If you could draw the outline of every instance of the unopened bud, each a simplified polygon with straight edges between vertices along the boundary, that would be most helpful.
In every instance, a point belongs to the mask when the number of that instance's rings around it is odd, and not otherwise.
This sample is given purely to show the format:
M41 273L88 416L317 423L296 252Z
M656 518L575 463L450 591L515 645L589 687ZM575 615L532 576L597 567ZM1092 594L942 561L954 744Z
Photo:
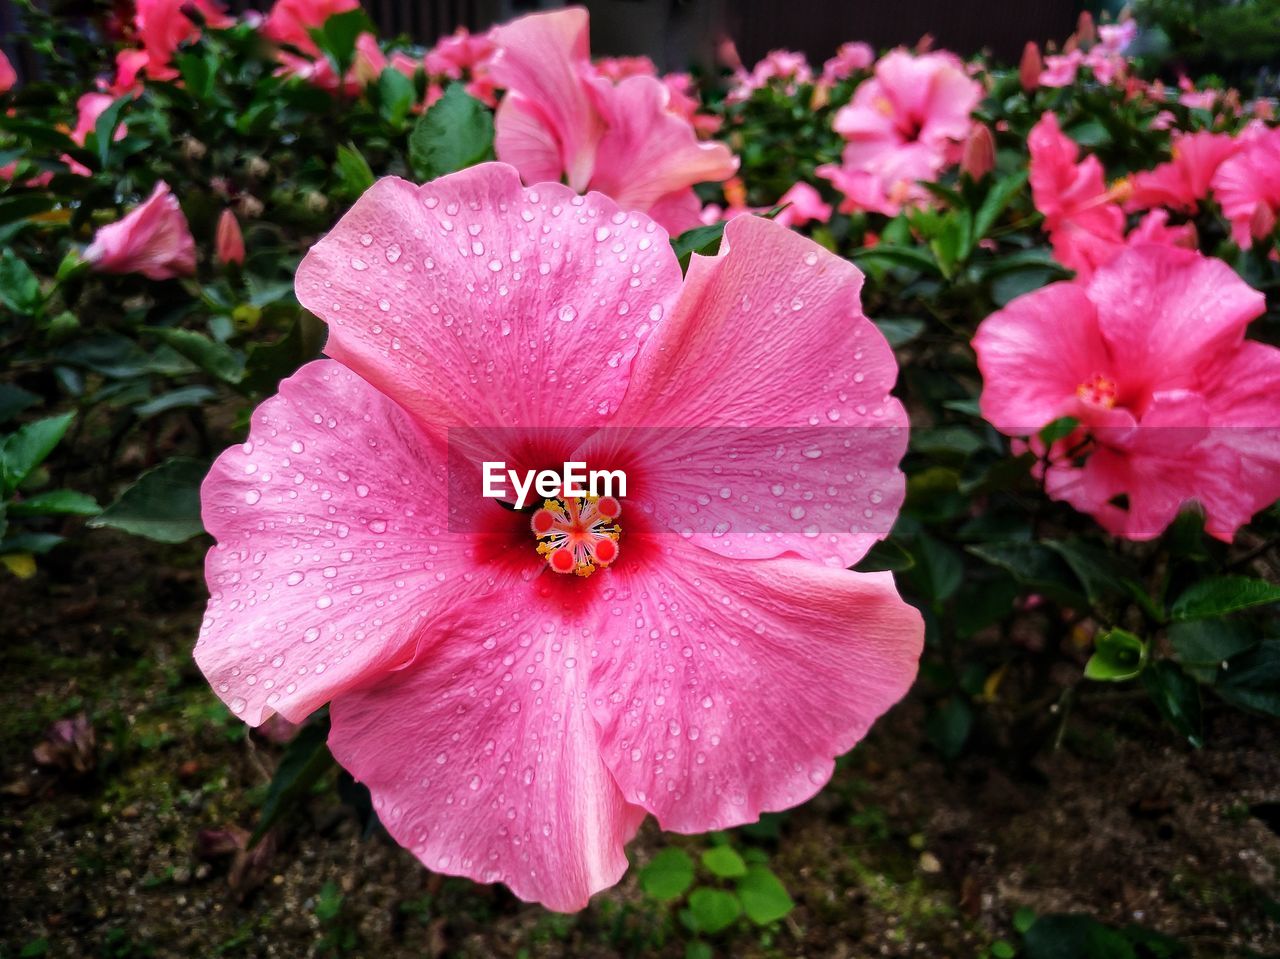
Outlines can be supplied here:
M984 124L975 124L964 145L960 169L976 182L989 174L995 167L995 142L990 129Z
M245 249L242 232L234 213L229 209L224 209L220 216L217 224L215 242L215 255L218 261L224 264L242 265L245 258Z
M1034 41L1028 41L1024 47L1019 67L1019 77L1021 86L1025 92L1030 93L1039 87L1041 74L1043 70L1043 61L1039 47Z

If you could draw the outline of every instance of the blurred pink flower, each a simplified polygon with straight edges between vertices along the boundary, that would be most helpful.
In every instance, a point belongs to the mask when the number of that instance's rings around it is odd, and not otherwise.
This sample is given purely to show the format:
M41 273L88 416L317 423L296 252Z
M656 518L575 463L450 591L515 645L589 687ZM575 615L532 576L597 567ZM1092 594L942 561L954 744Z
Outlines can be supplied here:
M17 83L17 76L16 71L7 57L1 50L0 52L0 93L8 92Z
M994 137L989 127L977 122L965 142L960 165L963 172L975 181L980 180L995 170L996 150Z
M1078 145L1063 133L1055 114L1050 111L1043 114L1027 136L1030 155L1029 178L1035 207L1044 216L1043 229L1049 233L1056 260L1084 274L1110 259L1124 242L1125 218L1113 192L1107 187L1103 167L1096 156L1088 155L1080 162Z
M749 74L740 67L735 73L735 85L726 96L726 102L735 103L747 100L755 90L762 88L772 81L782 81L784 89L789 93L794 92L797 84L812 83L813 74L804 53L780 49L771 51L757 63Z
M1147 171L1137 173L1131 179L1131 190L1125 209L1140 210L1160 206L1185 212L1194 212L1200 202L1207 197L1213 178L1221 164L1237 151L1239 143L1229 135L1198 132L1175 135L1172 148L1172 160Z
M700 143L690 123L669 109L669 92L662 82L651 76L631 76L616 84L597 74L589 61L588 20L585 9L570 8L552 13L528 15L493 30L497 50L488 69L494 81L506 90L495 117L495 149L499 159L515 166L527 183L564 180L577 192L594 190L607 194L626 209L646 212L673 233L698 225L700 205L692 189L694 183L722 180L733 174L738 161L722 143Z
M775 221L785 226L803 226L812 221L827 223L832 215L832 207L823 201L818 191L811 184L801 181L796 183L777 201L777 205L787 205L775 218Z
M233 211L225 208L218 219L215 240L215 255L217 260L224 264L243 265L245 258L245 247L240 225Z
M900 49L883 56L876 65L874 76L859 85L850 103L838 111L833 126L846 140L841 167L826 166L817 170L846 196L840 210L850 212L861 208L894 216L904 205L927 202L930 195L917 181L935 179L942 170L960 160L963 146L972 126L971 113L982 97L982 86L967 75L960 60L951 53L939 52L915 55Z
M224 28L234 22L215 0L136 0L135 25L146 59L142 69L148 78L155 80L172 80L180 76L173 66L173 57L180 45L199 36L200 28L185 12L193 8L211 28Z
M1243 249L1250 248L1254 240L1268 238L1275 230L1280 209L1280 129L1263 128L1263 133L1252 129L1242 136L1239 151L1220 165L1211 182L1214 194L1231 226L1233 240Z
M269 39L279 44L286 44L315 58L320 52L310 35L310 31L321 27L332 16L360 8L359 0L276 0L262 27L262 33Z
M1088 284L1056 283L1018 298L982 323L973 342L984 381L981 406L984 417L1008 436L1030 436L1055 419L1070 415L1081 423L1077 432L1053 446L1044 478L1048 493L1095 517L1112 534L1139 540L1158 537L1186 504L1198 503L1206 514L1206 531L1225 542L1258 511L1280 498L1280 350L1243 338L1248 323L1265 311L1265 299L1223 262L1189 251L1160 246L1135 246L1098 270Z
M859 41L843 43L837 50L836 54L825 62L821 76L822 81L831 86L857 72L869 69L875 61L875 52L869 44Z
M653 61L647 56L625 56L623 57L608 57L600 58L595 61L595 66L600 75L616 82L620 81L630 76L658 76L658 70Z
M441 39L424 57L426 71L433 76L458 80L487 64L496 48L490 33L472 34L464 27L460 27L452 34Z
M332 754L368 787L385 828L433 871L507 884L521 898L572 911L626 871L625 846L647 814L680 833L730 827L807 800L830 778L834 757L850 748L913 681L922 642L921 616L898 597L891 576L845 570L890 529L902 500L906 413L889 394L897 367L887 343L859 309L860 271L807 239L758 217L732 220L717 257L694 256L685 280L662 228L595 192L582 197L558 182L524 188L509 165L482 164L419 187L391 177L376 183L302 262L296 280L299 302L329 323L328 359L306 365L254 413L247 441L222 453L202 487L204 522L217 541L205 564L211 595L194 656L231 711L256 726L275 713L297 722L330 700ZM579 528L564 535L545 528L577 509L554 498L535 512L517 512L481 495L478 462L500 460L517 469L577 459L628 471L626 497L584 501ZM738 458L723 456L730 435Z
M77 101L77 123L69 135L78 146L83 146L89 134L95 130L96 124L101 115L114 101L115 97L107 93L89 92L82 95ZM90 176L92 171L65 153L60 159L68 166L71 173L83 176ZM127 135L127 126L121 122L117 127L113 139L118 142Z
M98 272L118 274L140 273L156 281L195 274L196 250L187 221L177 201L164 181L159 181L147 200L116 222L99 228L83 257Z
M329 58L321 54L313 56L300 56L281 50L278 56L281 66L277 72L282 75L295 76L325 90L339 91L348 96L358 95L365 87L376 82L389 63L376 38L371 33L362 33L357 37L353 61L344 78L339 79Z

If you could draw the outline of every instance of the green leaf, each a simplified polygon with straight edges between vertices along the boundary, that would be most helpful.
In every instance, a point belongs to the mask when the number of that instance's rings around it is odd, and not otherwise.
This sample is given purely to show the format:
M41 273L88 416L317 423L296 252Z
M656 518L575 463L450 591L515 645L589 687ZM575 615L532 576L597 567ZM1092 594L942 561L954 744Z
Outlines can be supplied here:
M1248 623L1237 620L1205 619L1173 624L1168 630L1168 637L1176 658L1184 670L1205 684L1214 682L1223 663L1257 645L1259 641L1258 635Z
M1125 681L1136 677L1145 666L1148 652L1146 644L1137 636L1117 627L1099 635L1095 641L1095 650L1086 664L1084 674L1086 678L1097 681Z
M1143 684L1163 717L1197 749L1204 745L1202 730L1200 689L1196 682L1174 663L1169 660L1161 660L1152 664L1142 674Z
M742 904L734 894L722 890L707 888L698 888L690 895L688 912L695 930L709 935L713 935L724 930L734 923L742 913Z
M32 316L38 312L42 299L39 281L24 261L17 256L9 249L4 249L0 256L0 305L24 316Z
M173 390L139 405L133 410L140 419L146 419L161 413L174 409L200 405L214 399L217 395L216 391L206 386L194 385Z
M107 167L116 132L124 109L132 103L134 96L131 92L117 99L100 114L95 124L92 142L86 142L86 147L96 150L101 169Z
M639 880L641 887L650 897L663 902L675 900L684 894L692 884L694 876L694 864L690 856L682 849L671 847L659 850L639 872Z
M1230 658L1223 667L1214 690L1225 700L1238 707L1264 713L1273 716L1280 716L1280 639L1268 639L1251 649Z
M338 145L336 165L342 189L351 196L355 197L362 194L373 185L375 179L372 170L364 157L354 145Z
M40 398L34 393L10 383L0 383L0 424L12 419L22 412L40 402Z
M334 760L327 747L328 723L312 722L303 726L287 748L268 787L257 824L249 840L252 847L287 812L299 803L323 774L334 766Z
M763 926L782 919L794 908L794 902L781 882L771 870L762 865L752 865L737 883L737 890L744 912L753 923Z
M263 395L275 392L280 381L294 372L304 363L313 357L307 355L304 340L302 320L294 323L284 337L271 344L254 343L249 348L243 385L250 390Z
M209 100L217 73L217 65L212 57L191 52L187 52L174 58L183 80L183 86L192 97L200 101Z
M64 537L53 534L43 533L24 533L5 538L0 544L0 553L5 555L21 553L43 554L64 541Z
M330 16L319 29L310 31L313 39L330 60L338 76L343 78L353 63L357 40L363 32L376 33L376 29L363 9L357 8Z
M399 127L404 121L412 108L417 96L414 81L393 67L387 67L381 73L378 83L379 107L382 117L394 126Z
M0 447L0 484L6 497L16 490L35 468L43 462L62 439L74 418L74 412L42 419L25 425L15 432L8 435Z
M915 558L901 546L890 540L884 540L874 544L854 568L859 572L894 571L904 571L912 568L915 564Z
M1071 606L1079 606L1087 604L1076 577L1062 557L1043 544L1021 541L1006 541L971 545L965 548L974 555L1011 573L1018 582L1036 591L1046 594L1058 602Z
M671 240L671 245L683 270L687 270L689 261L693 253L706 256L714 255L718 252L726 224L725 221L713 224L697 227L686 231Z
M887 267L906 267L933 276L942 276L942 271L935 259L918 247L897 246L881 243L873 247L866 247L853 251L851 258L858 266L873 265Z
M1132 945L1118 932L1086 916L1064 915L1050 915L1039 918L1027 931L1024 942L1025 959L1137 959L1137 955Z
M919 337L924 330L926 325L923 320L911 318L885 318L872 321L885 337L891 348L896 349L906 345Z
M915 561L908 573L911 581L933 605L941 604L950 598L960 586L963 576L963 560L955 549L922 532L912 542L912 555Z
M944 758L949 760L958 757L971 731L973 720L973 713L970 704L961 696L953 695L932 711L926 721L925 730L930 741Z
M200 485L208 470L208 465L194 459L174 458L145 473L98 516L88 522L91 527L110 527L160 542L179 543L203 532L200 509Z
M990 188L975 215L973 234L975 241L985 238L990 230L1016 194L1022 189L1027 179L1027 171L1021 171L1013 175L999 179Z
M1125 591L1125 582L1133 583L1134 588L1142 589L1129 576L1115 557L1097 545L1079 538L1058 541L1044 540L1043 545L1061 556L1084 587L1088 601L1096 606L1107 598Z
M64 489L45 492L31 496L10 504L8 508L8 516L56 515L79 515L90 516L98 514L101 509L93 497L73 490Z
M746 865L741 856L731 847L727 845L712 847L702 854L702 863L712 874L720 878L733 878L745 875L747 871Z
M1040 439L1047 444L1051 444L1067 437L1078 428L1079 422L1075 417L1065 416L1054 420L1039 431Z
M494 134L493 115L482 103L466 93L462 83L453 83L445 90L444 95L419 118L409 137L409 158L411 167L418 178L425 181L469 167L488 158L491 152Z
M1280 602L1280 586L1258 579L1235 575L1206 579L1189 588L1174 601L1171 608L1171 617L1176 621L1193 620L1220 616L1255 606Z
M206 372L229 384L238 384L244 377L245 361L243 354L197 331L175 328L152 328L147 329L168 346Z

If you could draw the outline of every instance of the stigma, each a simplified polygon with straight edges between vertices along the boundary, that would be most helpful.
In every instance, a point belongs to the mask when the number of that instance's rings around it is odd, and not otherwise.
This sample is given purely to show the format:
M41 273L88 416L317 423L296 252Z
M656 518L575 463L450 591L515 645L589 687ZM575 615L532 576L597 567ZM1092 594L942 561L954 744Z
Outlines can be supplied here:
M547 499L531 518L531 529L539 541L536 549L554 572L585 577L592 575L597 569L611 565L618 556L621 530L617 520L621 512L621 503L612 496L595 497L590 496L583 498Z

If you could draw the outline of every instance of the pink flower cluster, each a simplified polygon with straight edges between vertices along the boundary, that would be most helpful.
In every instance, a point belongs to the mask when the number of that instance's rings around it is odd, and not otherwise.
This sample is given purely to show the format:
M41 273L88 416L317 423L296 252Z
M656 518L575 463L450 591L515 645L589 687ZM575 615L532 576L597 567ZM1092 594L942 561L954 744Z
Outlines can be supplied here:
M894 215L907 205L926 203L931 195L918 183L922 180L936 180L941 172L959 161L973 124L971 114L982 96L981 84L969 77L961 60L947 52L916 54L897 49L882 57L875 65L873 76L858 86L851 102L836 113L835 128L846 140L841 164L819 167L818 174L827 179L843 194L842 212L865 210Z
M390 177L375 184L303 261L295 282L300 303L329 323L328 359L306 365L254 413L248 440L221 455L202 488L204 524L217 540L205 563L211 595L194 655L212 686L235 714L256 726L276 714L298 722L329 701L333 755L370 789L381 822L432 870L506 884L519 896L559 910L577 909L626 871L625 846L648 814L679 833L730 827L807 800L830 778L834 763L911 684L922 645L922 618L898 597L890 574L846 571L893 523L904 494L905 410L889 394L897 372L892 350L860 310L858 268L795 233L756 216L731 221L718 257L695 256L684 279L665 232L649 217L555 182L524 187L512 166L486 163L419 187ZM529 469L574 459L627 473L627 495L582 502L548 498L536 512L518 512L480 494L480 460ZM555 42L554 22L534 20L540 43Z

